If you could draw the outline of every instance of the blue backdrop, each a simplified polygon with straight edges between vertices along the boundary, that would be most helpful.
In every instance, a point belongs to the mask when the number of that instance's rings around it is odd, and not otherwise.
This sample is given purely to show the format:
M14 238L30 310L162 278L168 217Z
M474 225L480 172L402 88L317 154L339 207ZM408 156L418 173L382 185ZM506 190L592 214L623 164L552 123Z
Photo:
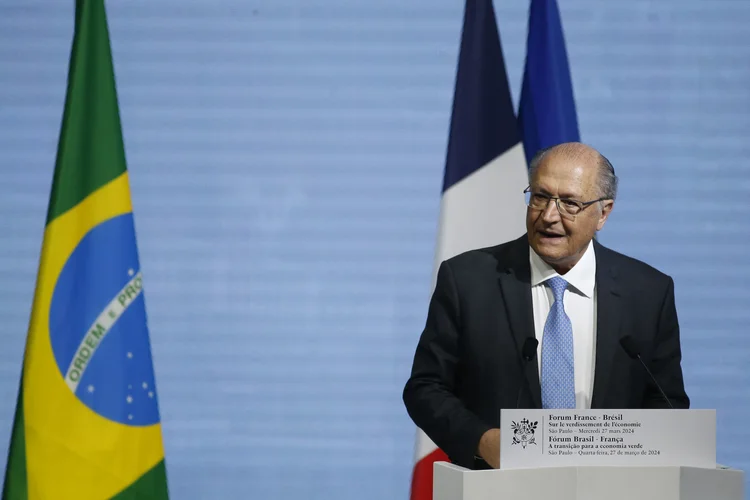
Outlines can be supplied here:
M407 497L415 432L399 399L426 311L463 4L457 0L211 0L108 2L113 47L162 416L170 484L174 498L374 499ZM750 3L728 0L632 0L628 2L560 0L582 137L609 156L621 178L620 200L600 239L673 275L684 342L687 386L695 407L719 409L718 458L723 463L748 469L749 368L750 266L744 260L749 240L750 144ZM0 467L4 464L36 273L62 109L73 22L73 2L0 0L0 385ZM514 101L518 102L525 49L527 2L495 1Z

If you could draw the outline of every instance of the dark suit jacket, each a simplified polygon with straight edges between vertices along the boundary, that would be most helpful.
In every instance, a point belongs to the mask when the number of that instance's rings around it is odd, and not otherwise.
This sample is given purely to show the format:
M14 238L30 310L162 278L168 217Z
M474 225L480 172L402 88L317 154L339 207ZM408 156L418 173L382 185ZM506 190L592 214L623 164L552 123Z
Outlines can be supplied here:
M406 408L413 421L458 465L475 469L474 459L481 436L489 429L499 427L500 408L515 408L520 391L520 408L541 408L541 393L537 360L527 363L522 373L521 350L526 338L534 335L528 240L525 234L519 239L493 247L469 251L445 261L439 267L436 285L430 304L426 324L416 349L412 371L403 393ZM630 335L640 344L643 358L676 409L689 407L689 399L684 390L678 320L675 307L673 279L650 266L606 248L595 241L597 310L595 367L592 408L659 408L667 405L639 362L628 357L618 342L622 336Z

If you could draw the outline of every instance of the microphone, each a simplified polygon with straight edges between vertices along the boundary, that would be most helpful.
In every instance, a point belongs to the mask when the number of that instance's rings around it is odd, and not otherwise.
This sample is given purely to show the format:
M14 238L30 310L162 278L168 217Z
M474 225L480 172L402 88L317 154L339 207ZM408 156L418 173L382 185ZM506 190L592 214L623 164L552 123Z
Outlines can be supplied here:
M640 350L637 342L629 335L620 339L620 344L630 358L639 360L641 364L653 382L660 392L663 398L672 410L674 408L669 399L641 357Z
M523 383L519 386L516 409L518 409L520 405L520 399L524 385L528 387L528 380L525 376L524 371L527 363L531 362L536 357L537 349L539 343L537 339L532 337L527 337L522 347L521 360L522 358L521 367L521 376L525 379L525 383Z

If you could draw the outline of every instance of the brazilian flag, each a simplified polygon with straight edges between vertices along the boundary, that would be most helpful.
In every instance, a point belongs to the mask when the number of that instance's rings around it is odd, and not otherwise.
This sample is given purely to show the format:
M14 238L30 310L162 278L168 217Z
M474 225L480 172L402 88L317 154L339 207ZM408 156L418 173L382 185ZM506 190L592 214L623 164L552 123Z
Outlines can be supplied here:
M66 499L168 499L161 427L144 299L144 284L139 262L104 0L78 0L65 106L33 304L3 490L3 500Z

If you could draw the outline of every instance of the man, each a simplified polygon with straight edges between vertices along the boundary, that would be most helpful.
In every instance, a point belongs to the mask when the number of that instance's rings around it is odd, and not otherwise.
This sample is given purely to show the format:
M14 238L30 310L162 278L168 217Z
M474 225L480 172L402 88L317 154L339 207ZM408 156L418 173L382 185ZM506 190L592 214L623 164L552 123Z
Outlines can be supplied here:
M675 408L689 408L689 399L684 390L678 323L672 278L639 261L607 249L592 238L603 228L614 206L618 181L610 162L597 151L580 143L566 143L538 152L530 164L525 236L490 248L471 250L441 263L425 326L415 353L411 375L402 394L410 417L456 464L469 468L499 468L500 408L654 408L669 407L638 362L630 359L619 342L627 334L635 340L647 365ZM528 336L539 341L536 356L529 362L523 361L522 350Z

